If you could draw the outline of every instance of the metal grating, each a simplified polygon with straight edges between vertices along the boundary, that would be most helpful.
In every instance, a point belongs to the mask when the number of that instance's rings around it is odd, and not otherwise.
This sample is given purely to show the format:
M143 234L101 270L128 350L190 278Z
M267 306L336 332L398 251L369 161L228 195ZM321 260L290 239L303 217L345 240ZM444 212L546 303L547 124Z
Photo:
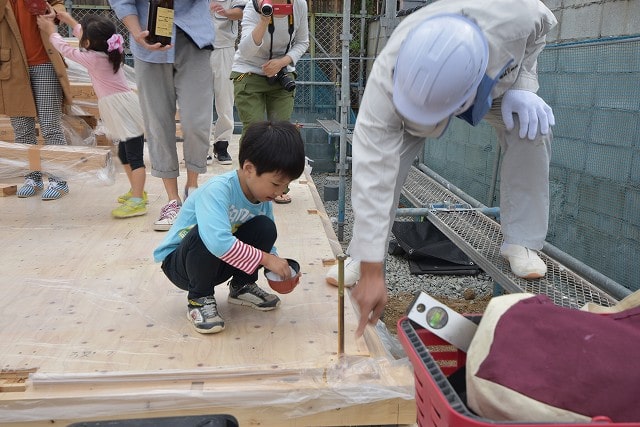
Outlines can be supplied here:
M545 254L539 253L548 268L547 275L542 279L532 281L519 278L511 272L508 262L500 256L499 249L503 240L499 223L477 210L453 210L431 210L426 217L448 237L501 286L508 292L526 292L546 295L557 305L572 308L579 308L588 302L604 306L614 305L617 300ZM466 204L464 201L415 167L412 167L403 189L403 195L416 207L427 208L432 204L444 203L454 205Z

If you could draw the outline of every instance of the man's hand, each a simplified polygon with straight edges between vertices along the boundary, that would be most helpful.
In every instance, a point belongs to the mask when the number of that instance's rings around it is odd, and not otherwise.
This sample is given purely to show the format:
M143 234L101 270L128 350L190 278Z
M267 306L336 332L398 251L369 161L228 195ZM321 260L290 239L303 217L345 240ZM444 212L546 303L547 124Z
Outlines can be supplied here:
M169 50L173 45L165 45L164 47L161 43L150 44L146 41L146 37L149 35L149 31L142 29L140 23L139 19L137 15L127 15L121 20L125 25L136 42L145 48L149 50L160 51Z
M145 30L136 33L132 33L134 40L145 48L149 50L156 51L156 50L160 51L169 50L172 46L171 44L167 45L163 45L160 43L151 44L145 39L149 35L149 31Z
M524 90L511 89L506 91L503 96L501 109L503 120L507 129L510 130L514 128L513 113L517 114L519 119L520 128L519 133L520 138L527 138L534 141L538 132L538 125L541 134L546 135L549 131L550 126L555 125L555 119L551 107L542 100L539 96L532 92Z
M388 300L387 288L384 278L384 267L383 263L360 262L360 278L356 285L352 288L351 295L355 300L358 306L360 319L356 334L357 337L361 337L367 324L375 325L382 315L385 306Z

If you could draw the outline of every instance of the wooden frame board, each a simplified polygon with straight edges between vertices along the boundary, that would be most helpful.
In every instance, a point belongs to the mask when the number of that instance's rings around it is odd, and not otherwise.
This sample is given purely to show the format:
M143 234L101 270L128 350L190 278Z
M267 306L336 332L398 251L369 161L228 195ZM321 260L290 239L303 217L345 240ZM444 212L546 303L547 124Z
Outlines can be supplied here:
M281 295L282 307L269 313L226 303L227 287L222 283L214 291L227 328L220 334L204 335L197 333L186 318L186 294L171 284L151 257L153 250L165 235L151 228L167 198L160 179L147 175L148 215L118 220L109 216L118 196L130 188L120 168L114 186L70 180L70 194L57 201L43 201L38 198L0 197L1 222L0 329L0 422L9 425L62 425L82 421L228 413L240 420L240 425L281 426L401 424L414 423L413 374L409 361L392 359L375 329L369 328L364 338L354 338L357 316L347 296L345 307L345 355L338 356L338 290L324 282L324 275L335 256L335 236L328 235L327 219L310 176L303 176L291 184L292 204L274 206L279 234L277 246L281 255L299 260L303 274L300 285L290 294ZM212 165L201 180L237 167L237 134L230 146L235 165ZM262 273L258 284L268 287ZM178 182L184 186L185 170Z

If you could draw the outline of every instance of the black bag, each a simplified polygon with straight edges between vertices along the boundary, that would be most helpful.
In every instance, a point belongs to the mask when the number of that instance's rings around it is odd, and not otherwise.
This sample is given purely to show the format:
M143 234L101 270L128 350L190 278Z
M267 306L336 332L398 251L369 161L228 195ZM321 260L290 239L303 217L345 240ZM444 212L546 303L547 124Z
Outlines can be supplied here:
M391 229L398 245L390 244L389 253L396 255L405 254L409 262L410 272L415 275L428 274L474 275L480 273L480 268L459 248L429 221L416 222L412 221L395 221Z

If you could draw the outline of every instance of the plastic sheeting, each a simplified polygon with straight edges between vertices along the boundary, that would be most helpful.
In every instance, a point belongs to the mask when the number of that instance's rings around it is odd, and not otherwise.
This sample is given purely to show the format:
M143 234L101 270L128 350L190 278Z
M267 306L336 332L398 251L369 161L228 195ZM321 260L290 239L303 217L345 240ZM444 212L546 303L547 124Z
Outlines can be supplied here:
M113 185L115 170L109 145L98 147L97 138L104 138L104 129L98 117L97 99L88 96L76 98L63 115L61 123L68 146L43 145L39 144L27 148L14 146L12 128L8 117L0 118L0 127L5 130L0 133L0 141L6 141L0 145L0 179L16 178L36 169L69 181L80 181ZM86 68L71 60L65 58L69 80L72 85L92 84ZM123 64L124 71L131 88L136 89L134 68ZM75 39L68 39L72 44ZM92 127L88 122L95 122Z

